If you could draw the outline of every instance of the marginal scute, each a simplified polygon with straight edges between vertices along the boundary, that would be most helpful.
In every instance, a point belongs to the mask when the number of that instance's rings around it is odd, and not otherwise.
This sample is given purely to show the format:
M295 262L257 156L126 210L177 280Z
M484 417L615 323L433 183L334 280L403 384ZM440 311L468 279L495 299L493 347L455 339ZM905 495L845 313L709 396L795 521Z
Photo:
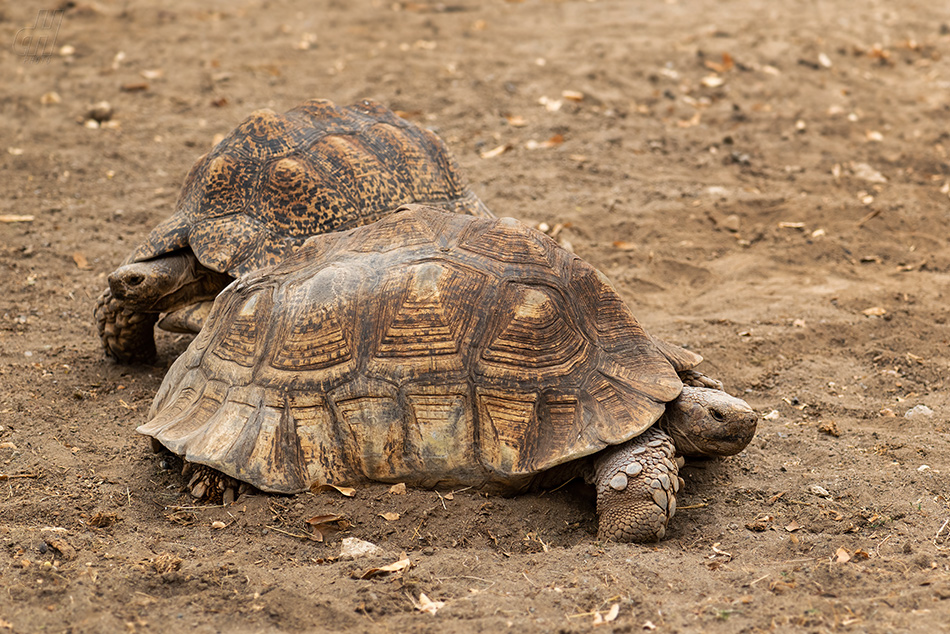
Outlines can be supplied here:
M528 430L536 425L535 406L537 395L533 393L523 393L494 389L477 389L476 393L479 428L479 442L482 461L503 478L501 474L524 475L531 471L523 463L532 457L524 449L531 444L525 441Z
M189 240L190 245L195 254L204 265L213 270L222 272L227 271L245 273L245 264L252 254L256 253L264 240L263 226L250 216L239 214L213 218L209 217L197 222L191 229ZM221 235L233 235L233 239L226 244L219 244Z
M475 481L483 477L483 470L478 464L475 452L475 428L467 387L462 384L446 387L445 391L434 389L430 386L411 386L405 396L409 412L407 452L411 457L413 467L419 474L419 484L426 486L441 484L452 485ZM425 474L433 474L430 478Z

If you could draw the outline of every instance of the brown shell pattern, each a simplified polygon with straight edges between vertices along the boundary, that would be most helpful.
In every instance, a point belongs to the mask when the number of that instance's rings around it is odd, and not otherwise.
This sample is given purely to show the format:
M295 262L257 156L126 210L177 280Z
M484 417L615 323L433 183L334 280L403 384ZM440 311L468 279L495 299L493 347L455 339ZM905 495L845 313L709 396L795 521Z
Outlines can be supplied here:
M207 325L169 371L152 406L149 421L139 429L189 461L204 464L268 491L296 492L314 483L350 484L369 479L427 486L466 484L511 491L526 487L538 472L632 438L651 425L682 388L677 373L601 273L538 232L509 219L477 219L413 205L370 226L311 238L298 252L273 269L244 277L219 296Z
M426 203L449 211L484 217L493 215L462 182L459 169L442 141L432 132L400 118L380 104L368 100L343 108L325 100L312 100L281 115L265 109L252 114L208 153L199 159L186 178L174 215L157 226L125 262L141 261L190 246L204 266L236 276L276 262L311 235L354 228L374 221L406 203Z

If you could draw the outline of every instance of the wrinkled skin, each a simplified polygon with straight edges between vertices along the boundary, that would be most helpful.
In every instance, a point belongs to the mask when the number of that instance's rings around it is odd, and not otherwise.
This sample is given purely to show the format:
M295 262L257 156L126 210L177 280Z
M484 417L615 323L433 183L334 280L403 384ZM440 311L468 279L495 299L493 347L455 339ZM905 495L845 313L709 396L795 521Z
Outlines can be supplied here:
M728 394L723 390L685 386L680 396L667 406L666 412L658 425L672 437L678 455L694 458L705 458L738 454L748 445L755 433L758 417L754 410L744 401Z
M230 276L204 267L189 249L150 260L122 265L108 277L110 291L115 298L123 302L126 308L143 312L170 312L189 304L213 299L234 279Z

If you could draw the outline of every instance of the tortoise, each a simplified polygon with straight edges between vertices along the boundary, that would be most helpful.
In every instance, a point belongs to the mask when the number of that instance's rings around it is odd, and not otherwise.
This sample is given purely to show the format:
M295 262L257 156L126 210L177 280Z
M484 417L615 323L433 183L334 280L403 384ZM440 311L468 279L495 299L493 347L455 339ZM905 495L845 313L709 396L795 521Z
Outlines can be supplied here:
M436 134L401 118L380 104L369 100L341 108L326 100L311 100L281 115L265 109L254 112L193 166L184 183L173 215L158 225L108 278L109 288L100 295L94 312L105 353L121 362L149 362L156 356L153 327L162 312L166 314L158 326L175 332L197 332L215 295L235 278L248 271L275 263L313 234L348 229L374 221L405 203L426 203L459 213L491 217L491 211L465 186L456 163Z
M453 214L422 206L409 206L367 227L315 236L276 266L241 277L218 296L205 327L170 368L138 433L151 436L154 450L179 454L194 473L189 485L194 495L233 501L244 482L267 492L294 494L320 484L345 485L376 481L431 487L469 485L500 494L554 486L581 475L596 488L599 536L625 542L661 539L676 508L679 460L684 456L718 456L739 453L754 435L758 415L743 401L725 393L719 383L693 370L702 356L648 335L603 274L541 233L510 219L485 219Z

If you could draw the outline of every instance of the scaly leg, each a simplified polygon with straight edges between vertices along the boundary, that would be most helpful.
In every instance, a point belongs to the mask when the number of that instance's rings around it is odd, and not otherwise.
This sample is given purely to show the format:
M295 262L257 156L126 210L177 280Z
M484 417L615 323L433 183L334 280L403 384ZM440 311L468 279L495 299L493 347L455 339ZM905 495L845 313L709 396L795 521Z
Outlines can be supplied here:
M654 426L639 436L623 444L605 450L595 458L592 484L596 486L599 523L598 538L624 542L644 542L657 541L665 535L668 522L676 510L676 494L681 486L673 442L669 435Z
M95 310L95 316L99 334L105 353L120 363L148 363L155 359L156 351L153 327L158 318L158 313L134 312L123 307L122 303L114 298L111 292L108 288L99 296Z

